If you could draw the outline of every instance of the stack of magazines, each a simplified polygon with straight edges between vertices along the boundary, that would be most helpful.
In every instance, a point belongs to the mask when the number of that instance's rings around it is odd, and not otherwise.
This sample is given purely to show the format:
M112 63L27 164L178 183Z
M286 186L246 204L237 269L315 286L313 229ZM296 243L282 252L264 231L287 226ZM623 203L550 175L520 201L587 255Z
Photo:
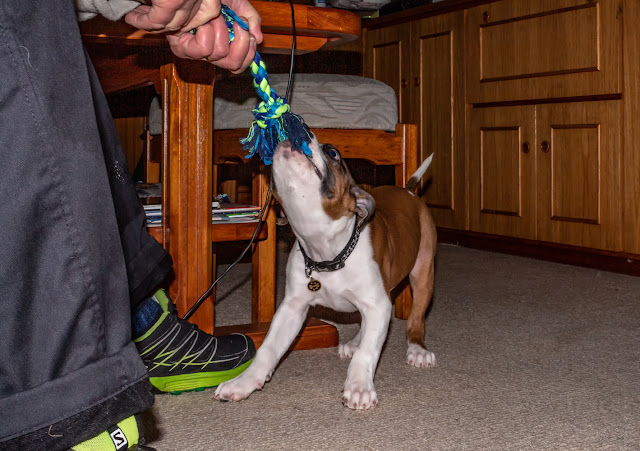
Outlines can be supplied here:
M260 207L256 206L231 203L227 195L224 194L216 196L212 203L212 222L224 221L232 223L252 222L257 221L260 213ZM145 210L148 227L160 227L162 219L161 194L161 184L157 183L137 183L136 190Z
M256 206L214 201L212 204L212 222L224 221L232 223L252 222L257 221L260 213L260 207ZM148 227L161 227L162 209L161 204L154 204L152 205L143 205L146 215Z

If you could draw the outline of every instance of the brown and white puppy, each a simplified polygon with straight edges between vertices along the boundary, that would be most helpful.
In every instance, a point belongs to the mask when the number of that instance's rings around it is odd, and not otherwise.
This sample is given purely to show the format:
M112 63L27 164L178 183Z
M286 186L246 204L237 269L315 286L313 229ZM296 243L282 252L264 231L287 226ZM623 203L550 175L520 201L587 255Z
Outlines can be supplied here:
M343 404L353 409L367 409L378 404L373 379L392 313L390 291L408 275L413 294L413 305L407 324L408 348L406 358L408 365L422 368L436 365L435 355L424 347L425 316L433 291L436 232L432 218L425 204L413 191L431 162L430 156L410 179L407 189L391 186L377 187L368 193L355 184L339 152L329 144L320 145L315 138L310 145L312 156L291 149L289 141L282 142L275 151L273 163L272 188L283 208L297 240L289 256L286 272L286 288L284 300L276 312L267 335L250 366L241 375L219 386L214 395L215 399L241 401L271 378L272 372L299 332L310 306L321 305L345 312L360 311L362 319L360 331L355 338L339 347L339 357L352 358L343 390ZM306 269L304 253L314 262L334 261L352 242L356 227L360 233L359 238L341 269L325 272ZM311 291L308 285L311 278L322 285L318 291Z

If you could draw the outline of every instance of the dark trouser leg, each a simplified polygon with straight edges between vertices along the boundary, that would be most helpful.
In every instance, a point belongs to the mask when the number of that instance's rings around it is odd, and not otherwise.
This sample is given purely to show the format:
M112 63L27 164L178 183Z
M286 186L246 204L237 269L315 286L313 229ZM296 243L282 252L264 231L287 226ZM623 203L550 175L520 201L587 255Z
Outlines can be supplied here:
M94 435L123 418L151 406L153 399L145 382L146 370L130 337L130 294L145 291L167 272L157 269L168 257L153 246L120 210L115 214L113 195L120 204L118 183L110 183L110 179L127 178L118 172L119 165L111 164L109 174L104 165L110 163L108 151L103 149L103 142L113 142L113 134L108 132L101 97L91 85L91 70L84 55L72 5L69 0L3 0L0 5L0 184L0 304L3 314L0 324L0 433L0 448L61 450ZM148 252L158 258L149 264L136 264Z
M171 256L147 232L145 214L137 194L111 114L95 73L92 67L89 74L91 78L93 98L109 181L125 260L132 306L149 296L166 277L172 266Z

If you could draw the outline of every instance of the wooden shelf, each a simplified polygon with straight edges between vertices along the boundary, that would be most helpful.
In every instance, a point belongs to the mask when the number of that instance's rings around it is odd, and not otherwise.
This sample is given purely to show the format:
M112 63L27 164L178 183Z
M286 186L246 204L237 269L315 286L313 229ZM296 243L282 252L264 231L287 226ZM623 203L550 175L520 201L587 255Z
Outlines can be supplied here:
M212 242L225 242L246 240L250 240L254 232L258 222L249 222L247 223L214 223L212 226ZM149 227L148 230L151 235L161 244L163 244L163 238L162 227ZM266 222L263 222L256 238L256 241L264 240L268 235L268 227Z

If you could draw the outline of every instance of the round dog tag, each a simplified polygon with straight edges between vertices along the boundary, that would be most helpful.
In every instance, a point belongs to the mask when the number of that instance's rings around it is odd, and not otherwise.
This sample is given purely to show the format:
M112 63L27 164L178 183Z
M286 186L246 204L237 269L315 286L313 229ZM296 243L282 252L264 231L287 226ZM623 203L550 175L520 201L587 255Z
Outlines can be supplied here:
M311 278L308 284L308 289L313 292L315 292L321 289L321 283L318 281L312 278Z

